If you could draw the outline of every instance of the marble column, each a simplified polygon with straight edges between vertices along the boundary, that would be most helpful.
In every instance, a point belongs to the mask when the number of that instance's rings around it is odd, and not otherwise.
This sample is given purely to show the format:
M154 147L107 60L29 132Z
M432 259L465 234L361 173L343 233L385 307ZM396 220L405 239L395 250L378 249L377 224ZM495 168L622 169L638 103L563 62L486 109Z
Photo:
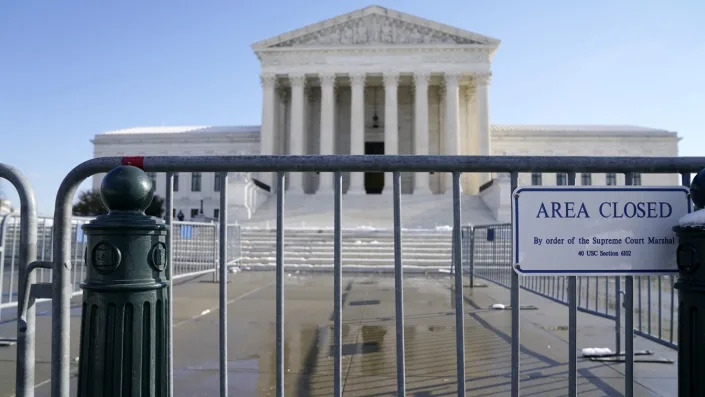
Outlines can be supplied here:
M275 130L275 102L276 96L275 92L277 75L268 73L260 75L260 79L263 91L262 114L260 140L260 154L265 155L275 154L277 152L275 148L276 143ZM266 184L273 186L274 179L271 173L263 173L258 177Z
M477 155L479 140L476 130L476 88L474 80L471 84L466 85L462 89L465 96L465 107L467 130L466 139L467 137L466 154L471 155ZM471 194L477 194L479 191L479 173L470 173L467 178L468 184L468 192Z
M305 114L304 103L304 89L306 78L302 73L298 75L290 75L289 78L291 86L291 104L290 127L290 137L291 135L290 146L291 154L296 155L300 155L304 154L305 147L304 136ZM303 174L299 172L291 172L289 176L289 193L303 194Z
M397 155L398 153L398 100L397 92L399 77L399 73L384 73L383 77L385 92L384 137L384 151L385 155ZM385 173L383 193L392 193L393 189L393 173Z
M289 87L278 86L280 87L276 90L278 97L278 112L277 110L278 118L277 129L278 133L275 139L275 150L281 154L286 154L290 152L289 147L289 138L288 134L290 106L289 95L290 95L290 91Z
M365 151L364 120L364 97L365 73L354 73L350 75L351 93L351 139L350 154L355 155L363 155ZM358 172L350 173L350 183L347 194L365 194L364 181L364 173Z
M335 153L334 143L335 141L335 122L334 118L335 106L334 96L335 74L331 73L321 73L319 77L321 85L320 131L320 154L325 155L331 155ZM318 193L333 194L333 173L320 173Z
M460 142L458 113L459 105L459 81L460 75L455 73L446 73L444 77L445 87L445 111L444 148L443 153L446 155L459 155ZM445 185L445 193L452 193L452 174L447 173L444 175Z
M475 97L476 95L475 109L476 125L475 132L478 138L477 155L487 156L491 154L491 143L489 125L488 92L488 87L492 73L481 73L474 76L476 87ZM480 186L491 179L491 174L487 173L480 173L478 182Z
M428 100L428 86L430 77L430 73L414 73L415 96L414 126L414 146L416 155L429 155L429 123L428 119L429 115ZM429 174L428 172L415 173L413 194L431 194Z

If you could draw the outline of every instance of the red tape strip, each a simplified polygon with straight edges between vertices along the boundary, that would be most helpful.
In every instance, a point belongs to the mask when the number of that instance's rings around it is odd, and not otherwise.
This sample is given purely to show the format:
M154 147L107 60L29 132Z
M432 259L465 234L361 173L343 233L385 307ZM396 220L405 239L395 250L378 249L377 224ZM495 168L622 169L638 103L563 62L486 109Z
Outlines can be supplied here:
M123 157L121 161L122 166L123 165L129 165L137 167L143 170L144 170L144 166L143 165L144 161L144 157L140 156L135 156L133 157Z

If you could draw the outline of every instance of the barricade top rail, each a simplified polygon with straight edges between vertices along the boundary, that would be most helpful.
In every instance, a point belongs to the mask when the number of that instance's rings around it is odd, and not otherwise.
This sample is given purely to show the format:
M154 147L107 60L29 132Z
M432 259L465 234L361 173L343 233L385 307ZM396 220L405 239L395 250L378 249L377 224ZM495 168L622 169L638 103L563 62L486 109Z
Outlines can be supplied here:
M385 171L390 172L399 170L421 172L530 172L534 171L551 172L613 172L617 169L621 172L665 173L698 172L705 166L705 157L599 157L577 156L496 156L397 155L381 156L350 155L248 155L244 156L159 156L137 157L104 157L91 159L77 166L67 175L66 180L89 176L96 173L105 172L120 165L134 165L152 172L202 171L207 172L240 172L251 171L274 172L326 172Z
M194 226L216 226L219 224L216 222L206 222L186 221L173 221L174 226L175 225Z

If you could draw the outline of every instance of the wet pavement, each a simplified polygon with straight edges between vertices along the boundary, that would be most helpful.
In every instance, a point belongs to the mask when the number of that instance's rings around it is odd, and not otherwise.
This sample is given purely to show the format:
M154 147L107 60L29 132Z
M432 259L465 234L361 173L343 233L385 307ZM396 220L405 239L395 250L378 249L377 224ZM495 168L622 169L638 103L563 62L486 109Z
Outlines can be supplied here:
M343 380L345 396L394 396L396 389L396 346L394 308L394 280L390 275L346 275L343 279ZM411 276L404 279L405 341L407 396L456 396L455 316L451 278ZM285 396L331 396L333 387L333 307L332 298L333 282L331 274L289 274L285 283ZM230 275L228 314L228 381L230 396L267 396L275 394L275 295L274 274L270 272L244 272ZM219 395L217 286L208 275L182 282L175 288L174 325L175 396ZM509 303L509 291L501 286L465 288L465 338L467 394L473 396L503 396L509 394L511 374L510 358L511 312L488 309L494 303ZM522 291L522 305L534 306L536 310L522 310L521 396L566 396L568 383L567 307ZM580 359L578 385L580 396L622 395L624 388L624 364L596 362ZM635 396L670 396L676 394L676 364L635 363ZM579 312L578 347L614 347L614 322ZM50 318L46 305L40 309L38 336L37 396L48 396ZM1 347L0 355L0 395L12 395L14 380L14 347ZM677 352L637 337L634 348L653 350L659 358L676 359ZM80 313L76 307L72 317L72 357L78 356ZM10 333L14 324L0 323L0 336Z

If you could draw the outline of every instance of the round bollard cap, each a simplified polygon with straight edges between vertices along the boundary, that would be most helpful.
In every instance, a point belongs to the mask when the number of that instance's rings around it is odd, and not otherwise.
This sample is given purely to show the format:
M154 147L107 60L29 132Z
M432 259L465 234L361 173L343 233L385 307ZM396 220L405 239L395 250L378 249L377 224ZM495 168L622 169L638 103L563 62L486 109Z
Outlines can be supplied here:
M102 181L101 188L101 196L104 203L109 211L135 211L144 212L151 202L154 195L154 187L151 180L145 172L135 166L118 166L106 174Z
M694 204L699 208L705 208L705 169L703 169L693 178L690 189L691 197Z

